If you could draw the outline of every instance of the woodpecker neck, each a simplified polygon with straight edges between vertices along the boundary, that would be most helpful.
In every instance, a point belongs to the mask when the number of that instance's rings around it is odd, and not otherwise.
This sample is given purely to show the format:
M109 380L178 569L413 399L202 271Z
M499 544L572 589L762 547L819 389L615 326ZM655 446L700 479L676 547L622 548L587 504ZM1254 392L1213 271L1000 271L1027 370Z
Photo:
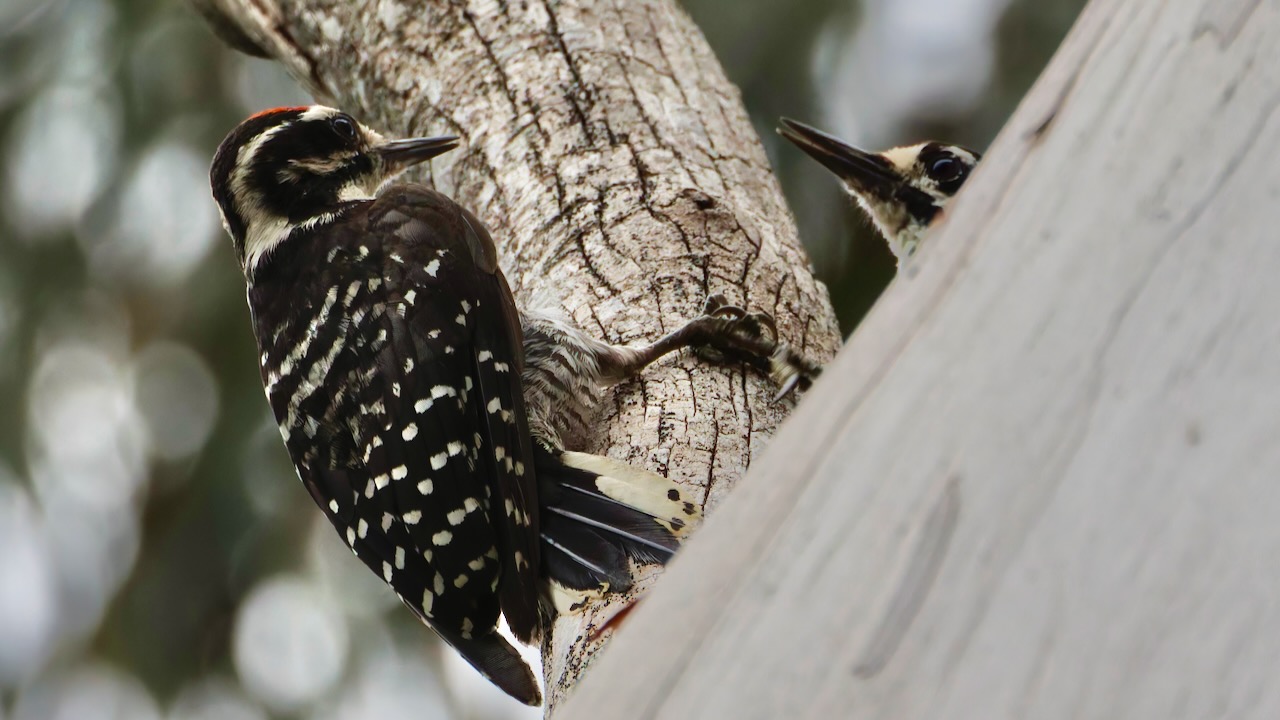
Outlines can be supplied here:
M259 270L271 262L285 244L304 244L317 233L338 222L353 209L374 199L370 197L349 200L336 205L332 210L323 212L298 222L292 222L278 217L250 223L242 243L236 244L243 249L242 267L247 278L251 280Z

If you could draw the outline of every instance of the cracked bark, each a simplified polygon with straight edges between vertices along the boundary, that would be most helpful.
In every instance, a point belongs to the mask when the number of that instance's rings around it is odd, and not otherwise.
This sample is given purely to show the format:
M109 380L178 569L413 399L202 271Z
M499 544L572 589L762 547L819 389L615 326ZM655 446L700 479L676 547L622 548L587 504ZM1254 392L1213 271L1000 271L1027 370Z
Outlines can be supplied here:
M739 98L696 26L669 0L555 0L420 2L409 0L193 0L239 46L276 58L321 100L349 110L371 125L400 136L449 133L462 137L462 148L435 161L428 181L477 213L491 228L518 300L554 298L579 326L612 342L640 343L697 314L705 294L714 291L776 316L782 337L820 361L830 358L841 341L825 289L813 278L788 211ZM686 483L705 497L705 509L712 509L732 487L788 409L772 403L766 381L734 369L708 368L685 356L648 370L643 379L617 387L592 445L583 449L639 464ZM622 599L558 620L543 649L549 708L563 698L604 638L594 636L601 621L616 612Z

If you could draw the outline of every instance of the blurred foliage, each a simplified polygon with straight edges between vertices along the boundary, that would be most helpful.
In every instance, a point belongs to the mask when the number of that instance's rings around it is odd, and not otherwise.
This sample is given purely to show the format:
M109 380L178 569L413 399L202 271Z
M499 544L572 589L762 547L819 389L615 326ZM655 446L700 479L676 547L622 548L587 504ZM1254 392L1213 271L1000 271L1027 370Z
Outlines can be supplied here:
M276 66L224 48L185 4L153 0L0 0L0 399L0 658L0 716L35 719L114 702L114 717L380 717L414 708L417 717L510 717L516 710L502 700L479 700L427 680L388 690L386 679L444 672L451 688L471 680L441 664L430 639L342 548L298 487L261 394L240 277L203 185L205 164L226 131L252 110L306 100ZM894 274L893 258L823 170L772 134L781 114L826 127L856 143L903 142L929 136L984 148L1044 65L1084 2L1074 0L935 0L684 0L742 94L772 159L820 275L827 282L845 328L850 330ZM238 681L238 670L302 646L309 656L279 658L315 671L266 688ZM961 75L954 93L928 87L930 63ZM900 22L923 29L919 48L894 29ZM316 633L317 622L333 622L342 632ZM236 633L258 621L272 632ZM904 75L905 57L925 70Z

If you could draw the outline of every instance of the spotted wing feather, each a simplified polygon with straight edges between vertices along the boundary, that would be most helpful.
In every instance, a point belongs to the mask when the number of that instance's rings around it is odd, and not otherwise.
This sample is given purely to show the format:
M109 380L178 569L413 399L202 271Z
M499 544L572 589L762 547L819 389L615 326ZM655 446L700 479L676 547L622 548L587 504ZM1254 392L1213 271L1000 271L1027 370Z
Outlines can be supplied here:
M301 480L354 553L477 668L517 698L537 703L537 682L515 652L493 632L500 606L519 638L530 639L538 627L536 488L519 383L520 339L513 302L482 226L451 201L423 187L396 187L349 220L365 227L354 244L350 234L319 235L306 249L288 243L280 251L300 255L272 263L249 290L263 361L263 381Z

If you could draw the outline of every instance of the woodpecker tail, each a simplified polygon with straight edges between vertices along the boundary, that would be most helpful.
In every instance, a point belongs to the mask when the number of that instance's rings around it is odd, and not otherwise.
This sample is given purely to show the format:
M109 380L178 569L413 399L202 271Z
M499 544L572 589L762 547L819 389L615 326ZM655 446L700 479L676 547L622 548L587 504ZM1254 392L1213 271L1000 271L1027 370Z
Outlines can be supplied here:
M533 672L516 650L495 629L481 636L468 638L436 628L437 633L485 677L509 695L527 705L540 707L542 698L538 682Z
M552 582L552 598L559 612L571 610L588 597L608 591L628 591L632 583L630 561L665 564L678 548L681 540L701 515L697 506L678 485L663 477L609 458L581 453L549 450L540 446L535 451L540 495L543 574Z

